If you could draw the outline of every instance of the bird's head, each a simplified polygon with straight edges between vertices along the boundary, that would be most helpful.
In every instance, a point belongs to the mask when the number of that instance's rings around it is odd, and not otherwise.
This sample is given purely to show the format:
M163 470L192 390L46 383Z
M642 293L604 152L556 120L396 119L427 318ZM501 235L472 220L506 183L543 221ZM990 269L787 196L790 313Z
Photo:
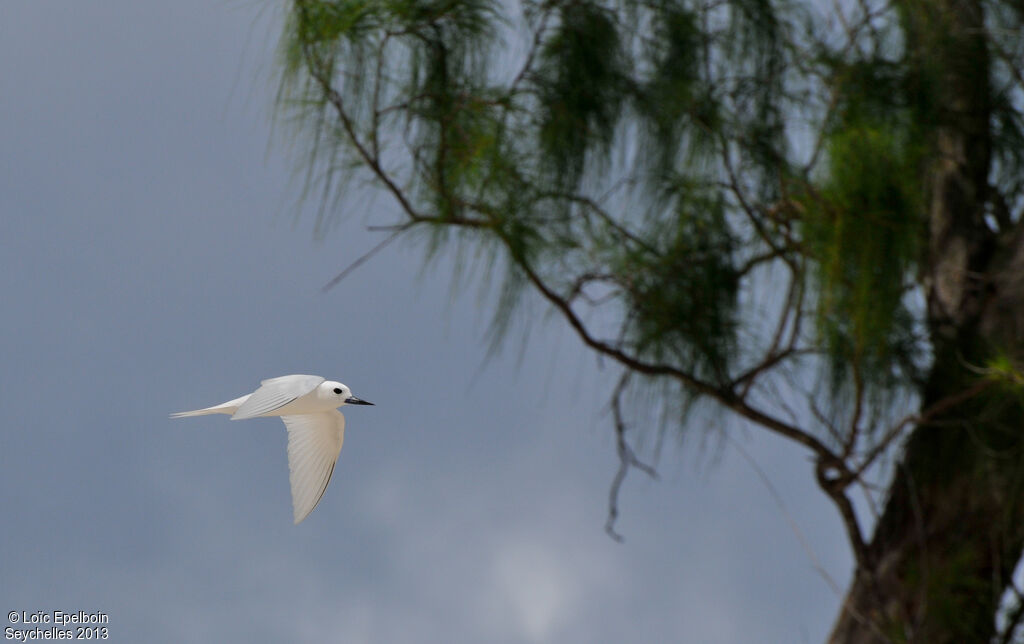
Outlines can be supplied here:
M319 385L322 396L331 397L340 402L338 406L347 405L373 405L373 403L360 399L352 395L351 391L348 386L336 381L325 381Z

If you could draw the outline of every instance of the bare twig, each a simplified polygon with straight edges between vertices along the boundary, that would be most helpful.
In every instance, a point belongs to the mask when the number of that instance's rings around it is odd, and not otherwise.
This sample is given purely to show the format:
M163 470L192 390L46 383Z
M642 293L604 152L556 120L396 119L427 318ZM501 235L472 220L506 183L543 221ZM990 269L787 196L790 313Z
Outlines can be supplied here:
M863 414L865 391L865 385L861 370L860 355L856 355L851 362L851 368L854 386L854 408L843 446L842 456L845 461L852 454L861 435L861 419Z
M728 440L754 471L773 499L801 546L811 563L812 568L821 576L829 587L837 596L841 595L841 590L838 584L824 567L794 518L787 508L783 499L764 471L750 454L735 440L729 436L725 436Z
M607 519L605 525L605 532L614 540L620 543L624 541L623 536L615 530L615 523L619 514L618 507L618 499L621 487L630 468L638 469L657 481L658 475L654 467L639 460L631 446L626 442L625 433L627 428L621 411L621 398L629 379L629 372L625 372L620 379L611 400L611 406L614 418L617 449L620 464L609 491L609 502Z
M342 281L345 277L357 268L391 243L410 227L408 223L394 230L391 234L378 244L355 260L340 272L326 284L322 287L321 291L326 292Z

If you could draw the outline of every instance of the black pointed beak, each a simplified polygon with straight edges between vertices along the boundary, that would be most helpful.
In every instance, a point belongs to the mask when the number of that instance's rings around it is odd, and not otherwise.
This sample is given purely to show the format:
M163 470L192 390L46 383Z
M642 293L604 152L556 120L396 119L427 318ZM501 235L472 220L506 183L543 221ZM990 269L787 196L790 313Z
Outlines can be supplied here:
M355 397L351 396L345 400L346 404L351 405L365 405L374 406L374 403L369 402Z

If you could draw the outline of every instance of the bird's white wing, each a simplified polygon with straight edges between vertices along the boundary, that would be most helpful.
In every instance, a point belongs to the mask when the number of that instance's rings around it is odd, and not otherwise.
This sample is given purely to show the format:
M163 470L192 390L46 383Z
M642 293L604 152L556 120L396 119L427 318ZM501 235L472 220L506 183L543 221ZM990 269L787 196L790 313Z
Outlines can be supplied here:
M265 380L261 382L261 387L251 394L232 416L232 421L257 417L275 410L312 391L326 379L322 377L309 375L290 375Z
M322 497L331 477L344 440L345 418L337 409L318 413L281 416L288 430L288 456L293 507L294 524L298 524L310 514Z

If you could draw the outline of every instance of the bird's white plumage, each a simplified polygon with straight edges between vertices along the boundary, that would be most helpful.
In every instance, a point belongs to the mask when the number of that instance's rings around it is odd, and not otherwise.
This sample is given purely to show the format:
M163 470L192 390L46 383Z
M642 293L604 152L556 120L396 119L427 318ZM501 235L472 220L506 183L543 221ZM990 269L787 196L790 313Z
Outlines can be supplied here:
M334 409L319 413L281 416L288 430L288 456L294 520L297 524L307 517L320 501L329 482L344 440L345 419L341 412Z
M297 525L310 514L320 501L330 480L344 440L345 418L336 408L345 405L373 405L369 402L356 398L346 385L317 376L305 375L290 375L261 381L261 387L254 392L211 407L171 414L172 418L221 414L231 415L233 421L260 416L280 416L288 432L288 454L294 521Z
M232 420L241 420L260 416L273 411L311 392L325 380L323 377L308 375L290 375L261 381L261 387L251 394L232 416Z

